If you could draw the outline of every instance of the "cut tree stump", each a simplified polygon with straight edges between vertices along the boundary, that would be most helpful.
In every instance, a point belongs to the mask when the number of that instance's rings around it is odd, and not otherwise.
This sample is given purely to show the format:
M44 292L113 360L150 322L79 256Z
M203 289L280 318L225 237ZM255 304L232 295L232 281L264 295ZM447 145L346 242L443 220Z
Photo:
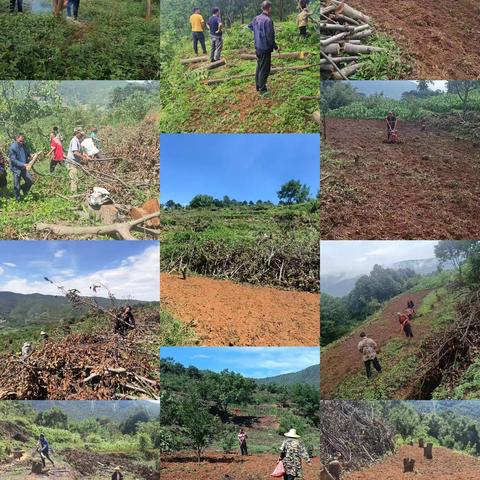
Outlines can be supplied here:
M41 462L37 461L34 461L32 462L31 473L38 474L42 474L43 472L43 466Z
M431 443L427 443L426 447L424 449L424 457L427 459L433 459L433 444Z
M424 440L425 439L421 438L418 440L418 444L419 448L424 448Z
M327 469L328 472L334 480L340 480L341 478L342 471L340 462L336 460L335 460L333 461L332 461L328 464Z
M403 473L414 472L415 462L415 460L410 458L404 458L403 460L403 464L404 468Z
M180 60L180 64L184 65L203 62L206 61L208 61L208 56L199 56L197 57L189 58Z

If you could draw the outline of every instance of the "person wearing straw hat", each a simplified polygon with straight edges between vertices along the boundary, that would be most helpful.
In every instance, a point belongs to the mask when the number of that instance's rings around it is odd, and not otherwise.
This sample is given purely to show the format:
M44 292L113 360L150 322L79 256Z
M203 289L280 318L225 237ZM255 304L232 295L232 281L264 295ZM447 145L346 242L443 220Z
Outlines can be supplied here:
M282 461L285 469L284 480L294 480L303 477L302 459L306 461L309 465L311 461L305 446L300 440L300 436L297 434L296 429L291 429L283 435L286 438L282 444L278 461Z
M115 466L114 472L112 475L111 480L123 480L123 475L121 472L121 467L117 466L116 468Z
M40 335L44 343L47 343L49 339L49 337L48 333L42 330L40 333Z

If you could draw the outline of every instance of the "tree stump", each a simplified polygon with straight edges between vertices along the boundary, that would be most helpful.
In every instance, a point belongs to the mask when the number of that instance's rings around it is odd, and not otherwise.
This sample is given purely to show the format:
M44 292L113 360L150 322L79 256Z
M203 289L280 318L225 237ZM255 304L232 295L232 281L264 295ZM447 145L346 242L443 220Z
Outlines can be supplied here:
M33 461L32 464L32 466L31 473L38 474L42 474L43 470L43 466L41 462L37 461Z
M415 460L410 458L404 458L403 461L404 468L403 473L414 472L415 462Z
M331 477L336 480L340 480L341 476L341 465L339 461L335 460L329 463L327 467L327 470Z
M409 444L410 446L414 446L414 442L412 441L410 441Z
M432 443L428 443L424 449L424 457L427 459L433 459L433 455L432 448L433 450L433 445Z
M422 439L419 439L418 444L419 448L424 448L424 439L420 438Z

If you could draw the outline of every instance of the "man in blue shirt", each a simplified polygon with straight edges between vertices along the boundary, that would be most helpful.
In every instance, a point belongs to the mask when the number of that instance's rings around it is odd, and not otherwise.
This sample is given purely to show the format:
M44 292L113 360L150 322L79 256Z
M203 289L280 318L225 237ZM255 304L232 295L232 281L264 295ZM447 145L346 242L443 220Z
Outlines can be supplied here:
M275 40L275 31L273 22L271 18L272 5L270 1L263 1L262 6L262 14L254 18L252 22L247 27L254 32L254 43L257 57L256 80L256 89L263 97L267 92L267 81L271 68L271 53L275 50L279 50Z
M46 465L45 458L46 458L50 461L53 466L55 465L49 454L49 444L45 437L45 436L42 432L39 436L39 439L37 449L39 451L41 458L43 466L44 468Z
M29 153L25 145L25 139L23 134L17 134L14 141L9 149L8 155L10 159L10 168L13 174L14 186L14 195L16 200L20 201L21 197L20 192L22 190L25 197L33 184L32 178L29 172ZM25 182L21 186L21 178Z
M211 39L211 43L210 60L212 62L220 60L222 48L223 48L223 40L222 29L223 25L220 16L220 9L216 7L212 9L212 15L207 22L207 26L210 32Z

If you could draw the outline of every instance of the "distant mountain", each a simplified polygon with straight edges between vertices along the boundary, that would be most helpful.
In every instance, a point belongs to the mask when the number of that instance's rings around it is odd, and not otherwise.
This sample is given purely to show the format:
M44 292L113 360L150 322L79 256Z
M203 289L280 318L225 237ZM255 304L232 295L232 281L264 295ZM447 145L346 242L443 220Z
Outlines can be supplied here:
M300 383L304 383L320 387L320 364L314 365L307 368L298 372L286 374L260 379L256 379L257 383L264 385L265 384L271 384L290 385Z
M93 417L98 418L109 418L116 421L122 421L138 411L143 411L150 417L155 417L159 415L160 408L159 403L140 400L132 401L58 401L46 400L48 401L26 401L34 410L41 412L47 411L55 407L61 408L71 419L80 420Z
M393 80L388 81L351 81L352 85L356 88L358 92L368 96L377 93L383 93L384 97L392 98L397 100L401 98L402 93L413 90L416 90L417 85L414 81Z
M415 271L415 273L422 275L427 275L436 271L439 265L439 261L435 258L429 258L425 259L408 260L402 261L391 264L390 267L396 269L411 269ZM443 268L448 268L448 266L444 266Z
M36 294L21 294L10 292L0 292L0 327L20 327L34 324L36 325L53 323L63 320L71 320L79 318L87 313L87 309L74 309L65 297L59 296ZM109 299L96 297L96 300L101 307L109 307L111 304ZM124 305L128 303L137 304L144 304L149 303L132 300L117 300L118 305Z
M468 417L480 422L480 402L476 401L467 401L443 400L441 401L409 401L409 404L418 411L424 413L435 412L439 413L446 412L451 412L456 415Z
M322 293L326 293L332 296L337 297L342 297L348 294L355 286L356 281L360 278L361 274L353 277L347 277L344 275L322 275L320 288Z

